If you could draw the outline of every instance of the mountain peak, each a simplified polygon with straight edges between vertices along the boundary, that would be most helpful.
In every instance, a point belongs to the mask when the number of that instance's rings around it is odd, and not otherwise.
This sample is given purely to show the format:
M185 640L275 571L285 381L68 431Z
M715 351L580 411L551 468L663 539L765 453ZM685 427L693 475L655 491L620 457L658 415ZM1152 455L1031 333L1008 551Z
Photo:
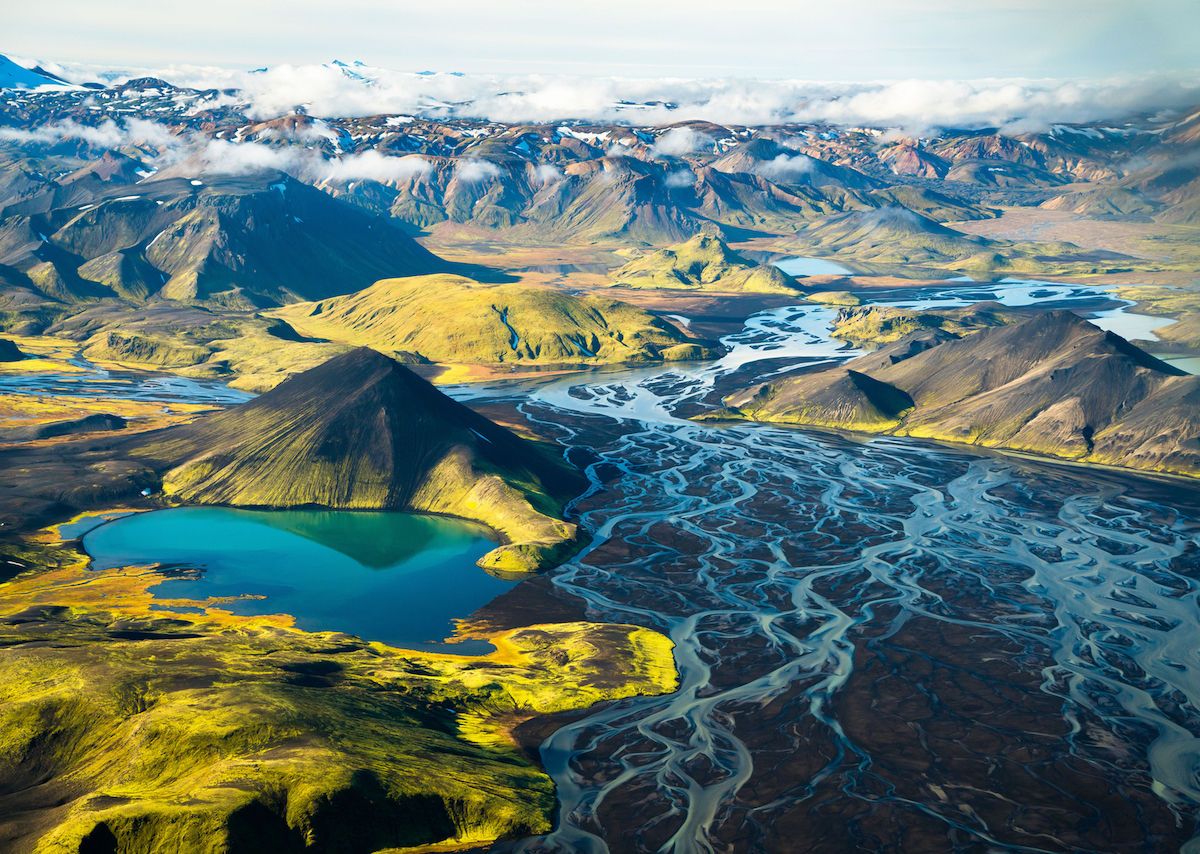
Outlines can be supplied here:
M135 441L132 453L151 462L163 475L163 492L186 502L279 508L309 506L345 509L422 510L477 520L496 528L509 542L485 556L480 563L494 569L523 570L541 565L562 552L574 537L574 527L554 517L558 499L567 498L582 486L581 478L556 456L532 442L520 438L450 398L395 361L369 348L357 348L296 376L246 404Z

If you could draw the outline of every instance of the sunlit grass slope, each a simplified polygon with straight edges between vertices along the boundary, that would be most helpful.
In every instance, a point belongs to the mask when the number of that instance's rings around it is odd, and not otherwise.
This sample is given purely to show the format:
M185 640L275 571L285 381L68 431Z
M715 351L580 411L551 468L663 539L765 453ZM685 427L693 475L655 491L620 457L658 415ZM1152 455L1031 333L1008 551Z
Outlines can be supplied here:
M341 297L289 306L274 312L302 334L385 351L415 354L437 363L504 364L601 364L702 358L710 353L706 342L691 338L670 324L626 303L595 296L579 296L560 290L520 284L485 284L457 275L431 275L381 281L362 291Z
M40 852L233 852L366 851L439 843L458 845L549 830L554 801L552 783L510 742L509 728L534 714L584 707L597 701L675 688L669 639L640 627L567 623L492 633L498 651L486 656L460 657L400 650L339 634L299 632L287 616L241 617L222 610L219 603L155 599L147 589L164 578L150 569L87 571L77 553L42 549L39 562L63 567L26 575L0 587L0 779L0 849Z
M611 274L612 282L617 285L636 288L697 290L727 292L767 293L796 293L799 289L795 279L772 265L756 264L733 252L720 238L707 234L699 234L685 242L651 252L631 261Z

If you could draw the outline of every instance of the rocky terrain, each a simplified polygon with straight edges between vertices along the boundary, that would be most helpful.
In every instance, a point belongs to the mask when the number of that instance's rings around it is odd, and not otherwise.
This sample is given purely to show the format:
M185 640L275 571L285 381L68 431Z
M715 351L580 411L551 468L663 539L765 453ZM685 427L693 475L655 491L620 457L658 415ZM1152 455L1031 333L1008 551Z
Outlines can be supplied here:
M108 297L140 304L151 298L245 309L331 295L361 288L386 274L419 274L447 267L390 221L346 205L283 174L267 172L254 177L208 181L162 178L135 184L122 184L114 172L96 186L75 180L4 207L0 231L0 264L5 265L8 287L28 290L52 301L68 304Z
M989 245L925 225L994 217L1002 207L1020 205L1174 224L1190 222L1196 198L1196 115L1131 116L1127 122L1083 126L1059 125L1037 132L1013 133L990 129L944 131L925 137L899 138L880 129L803 125L750 127L686 121L673 126L600 125L572 119L546 124L513 124L421 116L319 117L300 112L265 120L252 118L234 93L188 89L146 77L108 87L13 90L0 109L0 128L58 127L60 137L12 134L0 144L0 189L8 216L50 207L91 204L98 186L111 187L115 198L134 193L119 188L172 179L202 180L278 168L336 198L412 230L464 223L506 233L513 240L617 241L661 245L691 238L707 225L735 235L788 235L828 216L858 214L836 230L918 228L925 236L911 261L931 252L939 262L976 267ZM834 234L807 237L837 252L844 248ZM72 129L105 124L111 134L87 134ZM894 253L878 260L903 261L905 253Z

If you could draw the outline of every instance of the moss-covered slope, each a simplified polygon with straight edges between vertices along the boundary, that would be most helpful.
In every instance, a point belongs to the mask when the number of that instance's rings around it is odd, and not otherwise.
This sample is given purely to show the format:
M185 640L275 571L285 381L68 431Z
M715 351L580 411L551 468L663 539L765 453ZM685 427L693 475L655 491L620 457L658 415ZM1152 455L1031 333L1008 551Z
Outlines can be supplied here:
M725 292L796 293L799 289L794 279L774 266L755 264L732 251L720 238L707 234L698 234L686 242L652 252L631 261L611 274L613 284L634 288L703 290Z
M150 588L165 579L153 570L88 571L78 555L60 548L42 562L70 565L25 575L0 590L0 850L41 854L174 851L201 854L363 852L438 843L457 848L549 830L554 786L510 742L507 728L533 715L589 706L599 700L672 690L675 682L669 640L655 632L630 626L567 623L488 633L497 650L486 657L449 656L396 649L342 635L296 631L287 616L241 617L222 611L219 603L153 597Z
M692 339L672 325L624 302L591 296L578 296L554 289L518 284L490 285L452 274L383 280L356 294L286 307L274 312L303 334L391 352L405 351L439 363L499 364L595 364L702 358L710 353L708 342Z
M290 379L251 402L174 429L138 438L126 451L162 472L165 493L184 502L270 507L317 506L334 508L432 511L481 521L502 533L508 542L484 556L480 564L497 570L524 571L544 564L571 547L576 527L557 518L562 500L582 488L581 478L551 451L514 435L449 398L399 364L374 351L362 347Z
M1020 323L980 331L963 338L943 330L925 330L840 367L786 378L731 395L726 401L734 415L759 420L892 433L1040 453L1054 456L1200 477L1200 378L1190 376L1068 312L1047 312ZM854 372L869 376L877 385L868 390L846 381ZM911 399L908 410L897 410L894 400Z

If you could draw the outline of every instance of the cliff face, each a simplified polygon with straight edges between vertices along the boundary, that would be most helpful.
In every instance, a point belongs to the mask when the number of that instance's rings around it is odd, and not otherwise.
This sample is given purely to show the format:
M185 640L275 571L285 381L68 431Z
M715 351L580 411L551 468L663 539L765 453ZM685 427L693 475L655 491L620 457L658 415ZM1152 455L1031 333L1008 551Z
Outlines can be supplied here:
M534 569L570 548L576 527L557 518L562 500L582 488L582 478L548 450L516 436L447 397L396 362L370 349L357 349L290 379L250 403L136 441L129 452L163 473L164 492L186 502L269 507L316 506L347 509L414 510L444 513L485 522L509 541L480 560L485 567L513 571Z
M1186 374L1068 312L1050 312L1013 325L984 330L963 338L943 330L921 332L839 367L780 380L734 394L726 399L735 414L749 419L891 433L1019 450L1079 460L1196 476L1200 475L1200 379ZM848 378L867 375L877 384L868 389ZM912 402L905 409L896 406L905 396Z

